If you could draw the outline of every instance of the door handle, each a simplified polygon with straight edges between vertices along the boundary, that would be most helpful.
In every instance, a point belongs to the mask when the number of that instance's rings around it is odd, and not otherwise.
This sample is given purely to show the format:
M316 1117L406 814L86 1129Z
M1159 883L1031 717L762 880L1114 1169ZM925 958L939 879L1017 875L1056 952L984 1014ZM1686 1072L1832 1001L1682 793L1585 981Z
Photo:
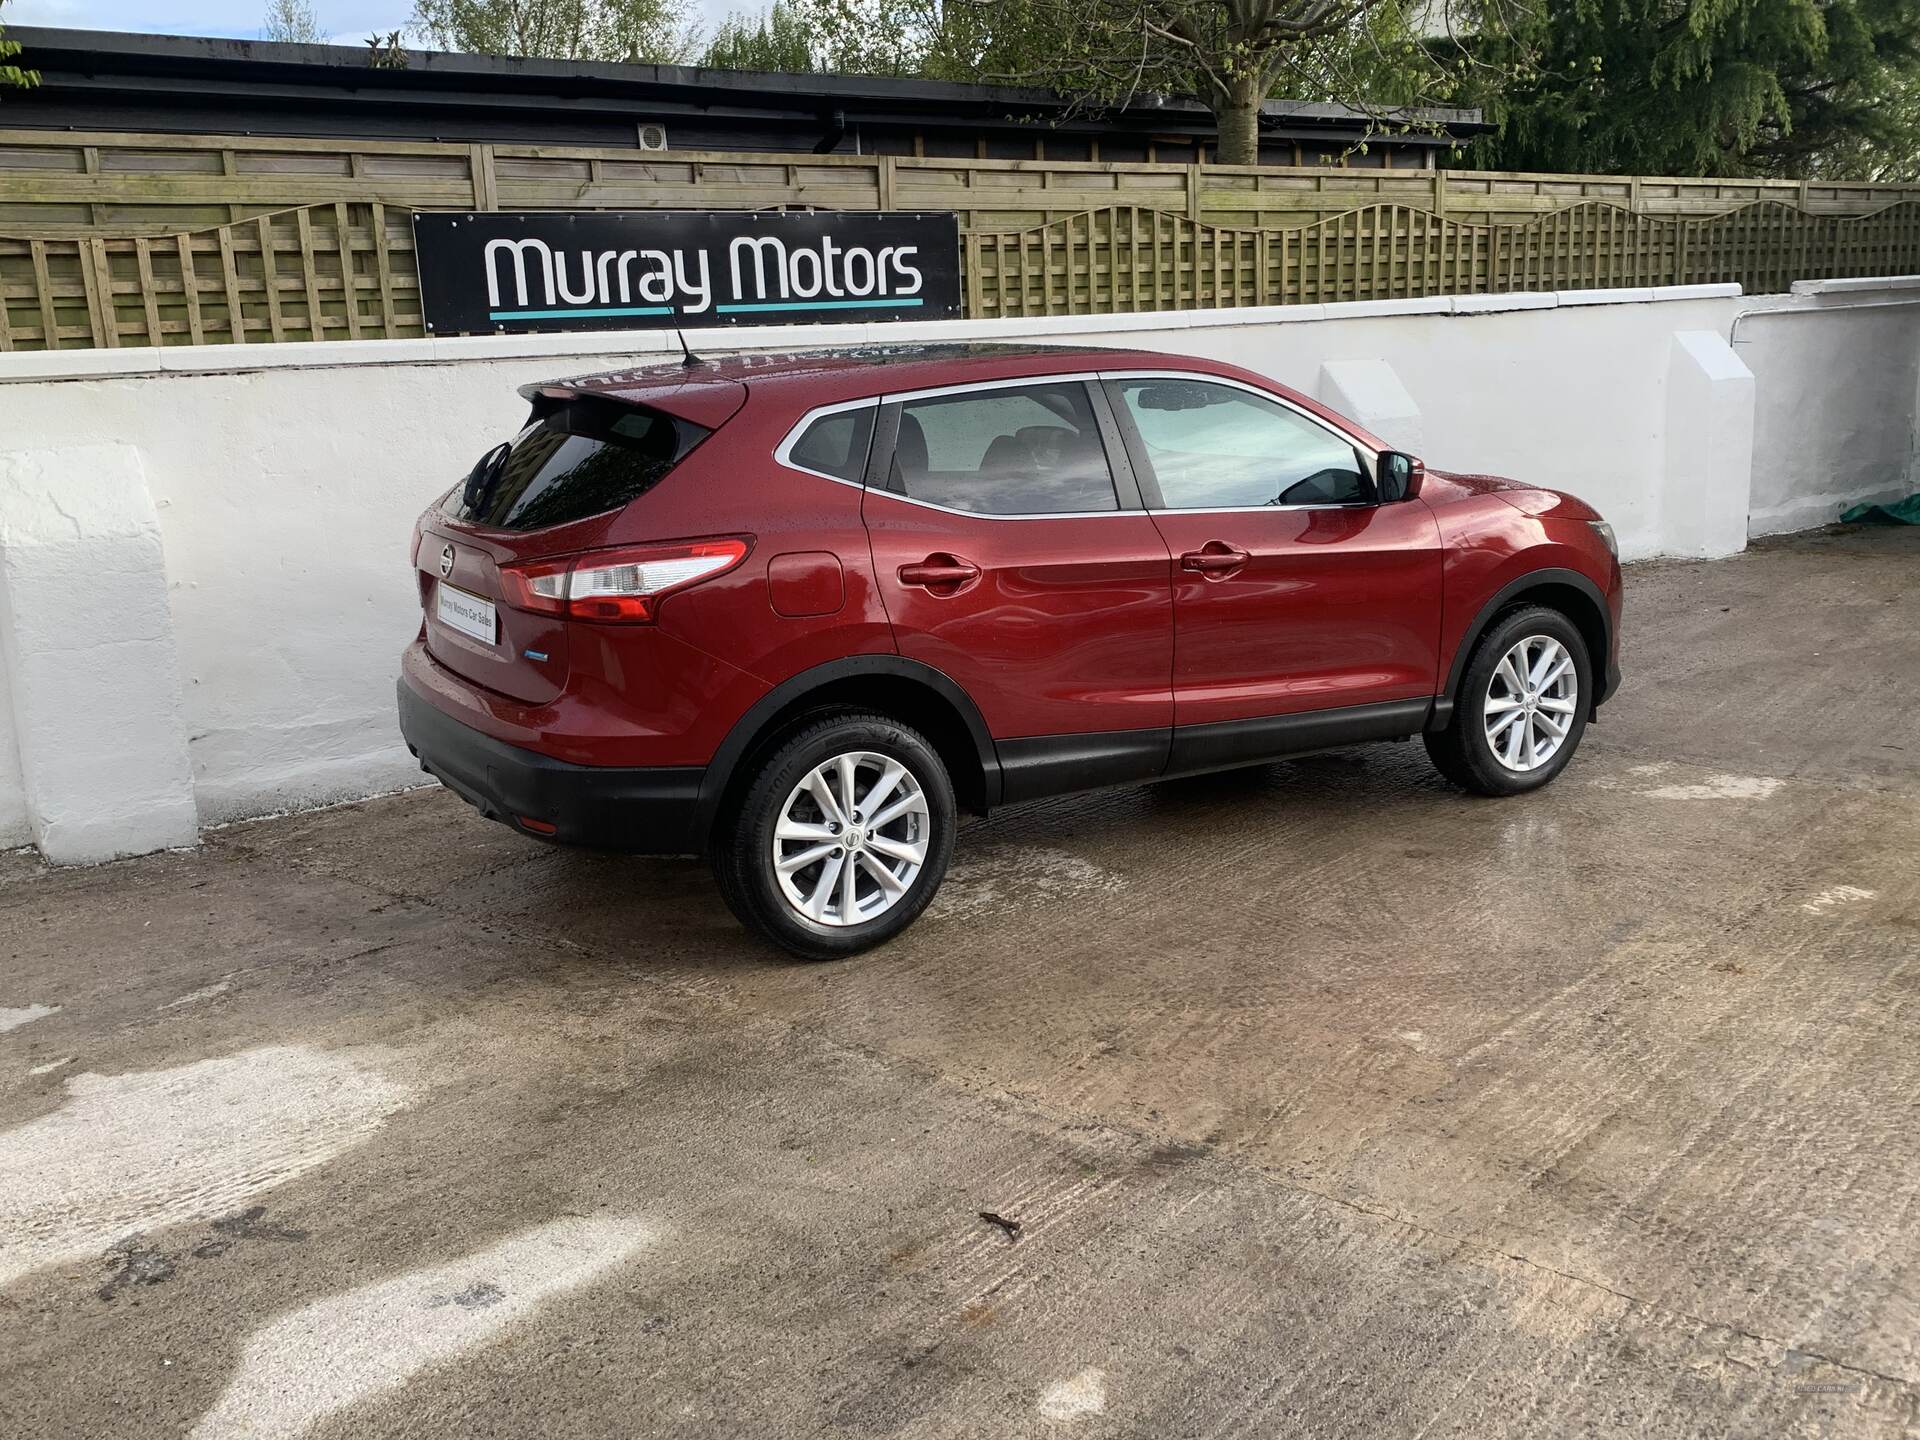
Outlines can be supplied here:
M1211 575L1223 574L1241 568L1250 558L1250 554L1219 541L1210 541L1203 549L1183 553L1180 558L1181 568L1188 571Z
M945 553L937 553L927 557L924 561L899 567L898 576L903 584L921 586L931 589L938 587L959 587L978 578L981 572L978 566L964 559Z

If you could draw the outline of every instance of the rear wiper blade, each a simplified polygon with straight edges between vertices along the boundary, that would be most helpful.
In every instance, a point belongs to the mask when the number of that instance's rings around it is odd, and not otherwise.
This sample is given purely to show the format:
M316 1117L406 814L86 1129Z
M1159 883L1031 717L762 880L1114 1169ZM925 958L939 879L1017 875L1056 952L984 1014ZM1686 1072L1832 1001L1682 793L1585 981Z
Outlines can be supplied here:
M471 514L483 508L490 497L492 489L511 454L511 443L503 442L481 456L470 471L462 491L462 507Z

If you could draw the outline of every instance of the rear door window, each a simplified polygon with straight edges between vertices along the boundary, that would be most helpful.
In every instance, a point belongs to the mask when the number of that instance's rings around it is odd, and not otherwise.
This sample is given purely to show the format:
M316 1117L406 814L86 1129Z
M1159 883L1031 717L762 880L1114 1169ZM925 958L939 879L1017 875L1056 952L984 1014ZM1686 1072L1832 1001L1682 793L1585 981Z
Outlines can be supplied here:
M558 525L621 508L657 485L710 431L691 422L650 409L591 397L574 397L540 414L516 437L482 457L461 487L452 492L446 508L454 520L506 530L532 530Z
M997 515L1034 515L1112 511L1120 508L1096 418L1081 382L1055 382L937 396L903 402L887 488L897 494L955 510Z

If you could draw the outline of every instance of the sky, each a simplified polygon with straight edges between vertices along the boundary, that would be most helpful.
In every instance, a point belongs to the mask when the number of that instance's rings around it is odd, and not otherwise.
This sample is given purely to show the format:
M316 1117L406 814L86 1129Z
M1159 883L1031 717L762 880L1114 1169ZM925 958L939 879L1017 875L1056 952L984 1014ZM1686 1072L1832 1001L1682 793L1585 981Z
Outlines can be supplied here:
M5 0L0 6L0 22L18 25L101 29L151 33L259 38L268 0ZM412 0L312 0L318 23L337 43L357 44L375 30L383 33L404 26L412 10ZM762 11L771 0L693 0L690 9L708 33L732 11Z

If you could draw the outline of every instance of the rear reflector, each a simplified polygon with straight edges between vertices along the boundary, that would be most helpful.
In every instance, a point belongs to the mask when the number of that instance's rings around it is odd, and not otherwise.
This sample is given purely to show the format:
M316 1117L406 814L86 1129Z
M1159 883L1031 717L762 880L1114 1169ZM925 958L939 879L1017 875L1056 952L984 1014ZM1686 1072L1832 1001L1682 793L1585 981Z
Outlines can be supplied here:
M500 569L507 603L519 609L605 623L648 623L656 617L658 604L665 596L727 572L743 561L750 547L747 538L726 537L674 545L655 545L589 552L568 558Z
M528 831L545 836L557 835L557 825L551 822L544 821L525 816L516 816L515 820L519 826Z

